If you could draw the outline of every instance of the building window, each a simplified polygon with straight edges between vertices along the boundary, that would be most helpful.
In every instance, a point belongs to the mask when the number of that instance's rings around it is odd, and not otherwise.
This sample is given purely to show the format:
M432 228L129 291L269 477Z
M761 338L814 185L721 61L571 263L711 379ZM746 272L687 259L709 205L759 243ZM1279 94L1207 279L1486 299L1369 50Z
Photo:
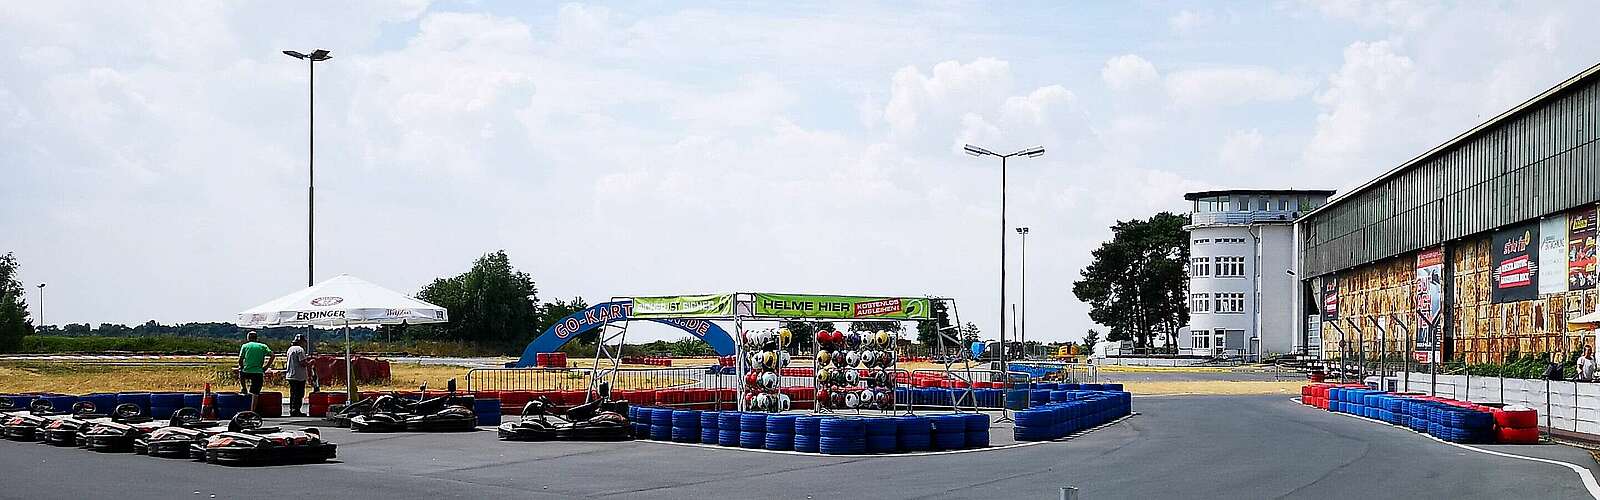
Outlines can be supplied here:
M1208 313L1210 310L1210 298L1208 293L1194 293L1190 295L1190 301L1191 313Z
M1289 203L1287 198L1278 198L1278 211L1289 211Z
M1213 312L1221 314L1242 314L1244 311L1244 293L1240 292L1222 292L1215 294Z
M1191 331L1191 349L1211 349L1211 336L1209 331L1205 331Z
M1207 277L1211 274L1209 257L1193 257L1191 260L1190 272L1191 277Z
M1196 239L1192 241L1194 242L1192 243L1196 245L1209 243L1212 240L1208 239Z
M1215 258L1216 266L1215 277L1245 277L1245 270L1244 257L1240 256L1222 256Z
M1269 205L1270 201L1268 197L1262 196L1257 198L1257 211L1265 211L1269 209Z

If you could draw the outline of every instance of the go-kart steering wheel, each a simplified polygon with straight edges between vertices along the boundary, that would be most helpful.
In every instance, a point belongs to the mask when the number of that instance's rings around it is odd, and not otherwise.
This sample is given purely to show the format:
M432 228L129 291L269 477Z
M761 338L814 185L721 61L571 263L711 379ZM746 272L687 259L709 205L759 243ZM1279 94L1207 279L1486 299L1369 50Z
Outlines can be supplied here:
M199 410L192 407L185 407L174 411L171 417L171 425L178 426L200 422L202 418Z
M41 399L35 399L30 405L30 411L33 413L40 413L53 412L55 408L51 402Z
M96 405L90 401L78 401L71 408L71 412L75 415L83 415L92 414L97 411Z
M250 411L244 411L237 414L230 420L229 429L232 432L238 432L262 427L262 419L257 413Z
M113 412L113 418L119 420L127 420L137 418L142 414L142 410L137 405L130 403L124 403L116 407Z

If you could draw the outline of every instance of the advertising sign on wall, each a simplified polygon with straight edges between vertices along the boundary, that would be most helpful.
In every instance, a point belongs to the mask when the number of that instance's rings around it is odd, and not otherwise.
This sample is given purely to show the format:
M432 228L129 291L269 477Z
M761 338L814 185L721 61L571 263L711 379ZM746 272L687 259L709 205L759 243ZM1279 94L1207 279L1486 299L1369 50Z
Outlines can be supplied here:
M835 296L756 293L755 298L755 315L766 317L826 318L835 319L882 318L889 319L927 319L931 317L930 299L922 298Z
M1329 274L1323 278L1322 303L1322 315L1324 322L1338 320L1338 293L1337 276L1333 274Z
M1538 294L1538 277L1537 268L1539 247L1537 243L1539 223L1528 223L1498 231L1494 234L1490 251L1492 256L1491 295L1492 302L1499 303L1535 299Z
M1575 210L1567 215L1567 221L1569 226L1566 270L1567 272L1566 282L1569 290L1586 290L1594 288L1597 280L1596 267L1596 208L1592 206Z
M1568 266L1567 243L1568 233L1567 228L1568 224L1566 215L1557 215L1544 219L1539 223L1538 276L1538 293L1543 294L1563 293L1567 291Z
M1419 362L1425 363L1431 362L1435 348L1434 343L1434 333L1439 330L1439 323L1444 306L1443 283L1443 250L1439 248L1424 250L1418 253L1416 267L1416 280L1413 287L1419 319L1415 332L1415 351L1412 356Z

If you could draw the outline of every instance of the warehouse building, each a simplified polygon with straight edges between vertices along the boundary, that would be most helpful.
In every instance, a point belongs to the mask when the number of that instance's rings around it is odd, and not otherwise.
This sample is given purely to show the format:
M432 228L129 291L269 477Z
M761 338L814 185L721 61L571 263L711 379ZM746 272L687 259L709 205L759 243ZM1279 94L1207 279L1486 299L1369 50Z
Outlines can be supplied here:
M1300 316L1292 310L1291 300L1296 294L1296 280L1290 272L1294 267L1295 252L1293 222L1327 201L1334 191L1316 190L1222 190L1187 193L1184 198L1193 204L1188 229L1190 238L1189 287L1190 314L1188 328L1179 331L1178 354L1197 356L1239 356L1252 359L1302 351L1294 325Z
M1593 332L1571 328L1566 320L1596 309L1596 205L1600 198L1600 150L1595 131L1600 123L1600 68L1596 66L1347 192L1298 220L1295 231L1301 253L1298 271L1302 293L1296 295L1296 310L1303 314L1298 330L1310 354L1328 359L1353 357L1357 351L1370 360L1378 351L1425 362L1439 355L1446 361L1488 362L1501 360L1511 354L1550 353L1555 360L1566 360L1595 342Z

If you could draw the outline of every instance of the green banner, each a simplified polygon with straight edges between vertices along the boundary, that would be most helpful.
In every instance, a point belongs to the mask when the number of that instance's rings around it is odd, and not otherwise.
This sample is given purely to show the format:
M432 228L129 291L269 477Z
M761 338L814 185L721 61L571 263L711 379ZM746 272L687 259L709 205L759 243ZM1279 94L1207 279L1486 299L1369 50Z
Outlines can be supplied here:
M931 304L928 298L869 297L779 294L756 293L754 312L757 317L784 317L838 319L896 319L915 320L931 318Z
M669 296L665 297L632 297L631 318L684 318L707 317L728 317L733 315L733 296L728 294L708 294L704 295Z

